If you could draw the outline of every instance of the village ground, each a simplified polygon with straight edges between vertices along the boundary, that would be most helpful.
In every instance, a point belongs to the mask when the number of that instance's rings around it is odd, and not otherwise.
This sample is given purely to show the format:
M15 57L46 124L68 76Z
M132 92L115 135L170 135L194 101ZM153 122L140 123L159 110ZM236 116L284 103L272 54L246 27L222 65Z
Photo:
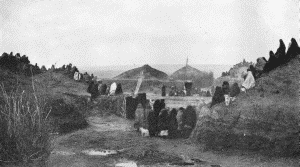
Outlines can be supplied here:
M86 167L109 166L115 166L116 163L121 162L134 161L139 166L167 166L171 163L177 163L194 159L202 160L192 166L206 167L218 165L230 167L237 166L244 167L251 166L270 166L274 167L287 166L285 167L299 166L299 160L291 158L282 158L268 157L253 153L248 153L237 151L232 151L214 152L207 150L203 150L202 146L193 144L189 139L170 139L143 137L133 127L134 122L114 115L101 115L99 111L93 110L91 115L87 118L89 124L88 128L63 135L53 135L52 146L53 150L46 164L52 167ZM114 155L103 156L99 155L88 155L83 153L84 150L121 150L124 149L124 151ZM172 99L167 101L167 107L177 107L181 106L186 107L185 105L190 104L181 99L180 101ZM205 98L206 103L210 101L210 98ZM85 95L84 91L78 94ZM150 98L156 95L150 94Z
M201 149L201 146L193 144L187 139L167 139L143 137L133 129L133 122L116 116L100 117L95 116L87 118L90 125L87 129L81 130L68 134L60 136L53 136L52 144L53 150L47 162L48 166L57 167L86 167L109 166L113 166L118 162L134 161L140 166L166 166L170 163L180 162L190 159L198 159L204 162L196 163L192 166L210 166L217 165L230 167L237 166L243 167L262 166L278 167L283 166L290 167L299 165L299 160L286 158L270 158L255 154L256 153L245 153L233 151L227 152L212 152ZM101 149L116 150L125 149L125 151L115 155L102 156L100 155L87 155L81 152L88 149L101 150Z
M210 166L219 165L223 167L232 167L237 166L244 167L251 166L261 167L263 166L278 167L282 166L287 167L299 167L299 158L292 158L274 157L270 154L269 157L254 153L235 151L222 151L217 152L203 149L201 145L190 142L189 139L169 139L142 137L140 133L136 132L133 126L134 122L112 115L104 115L99 111L92 109L84 112L88 112L86 119L90 125L86 128L65 134L52 134L51 141L51 153L45 164L50 167L83 167L114 166L117 162L132 161L136 162L138 166L166 166L170 163L182 162L191 159L196 159L201 160L193 166ZM88 97L89 95L86 91L87 85L77 82L67 78L61 74L55 73L48 73L33 78L37 85L42 85L42 91L55 95L64 96L64 93L72 94L83 97ZM196 104L199 97L171 98L170 96L170 101L167 100L167 107L173 108L184 107L188 104ZM125 149L120 154L105 156L97 155L91 156L81 152L88 149L97 150L105 149L112 150L118 150ZM150 98L160 97L152 93L146 94ZM210 98L205 98L206 103L210 101Z

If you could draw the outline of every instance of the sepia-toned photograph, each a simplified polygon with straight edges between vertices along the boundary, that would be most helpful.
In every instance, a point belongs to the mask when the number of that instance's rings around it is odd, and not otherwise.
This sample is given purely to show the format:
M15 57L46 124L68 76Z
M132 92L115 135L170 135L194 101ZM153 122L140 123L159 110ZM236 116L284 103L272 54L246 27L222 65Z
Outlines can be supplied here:
M192 167L300 167L300 16L300 2L296 0L85 0L0 0L0 166L7 167Z

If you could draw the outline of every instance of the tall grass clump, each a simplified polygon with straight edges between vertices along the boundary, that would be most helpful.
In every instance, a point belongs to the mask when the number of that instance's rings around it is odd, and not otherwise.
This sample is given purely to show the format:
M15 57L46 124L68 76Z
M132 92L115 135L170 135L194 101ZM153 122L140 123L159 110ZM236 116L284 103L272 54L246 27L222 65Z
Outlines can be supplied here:
M28 90L24 90L21 92L18 88L10 92L6 91L4 86L0 85L1 88L0 101L0 166L2 162L3 163L30 163L35 161L42 160L49 155L49 137L48 130L49 126L47 122L47 118L50 112L44 110L44 102L41 98L37 96L34 90L34 85L32 84L33 91Z

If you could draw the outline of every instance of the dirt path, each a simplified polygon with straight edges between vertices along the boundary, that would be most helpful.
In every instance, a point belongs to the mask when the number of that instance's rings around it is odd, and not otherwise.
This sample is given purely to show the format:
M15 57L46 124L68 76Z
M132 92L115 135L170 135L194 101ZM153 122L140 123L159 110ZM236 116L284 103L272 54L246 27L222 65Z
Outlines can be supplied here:
M194 158L204 161L195 163L195 166L207 167L216 165L232 167L237 166L245 167L249 166L270 166L275 167L284 166L286 167L299 166L299 161L295 159L268 159L260 156L238 155L232 155L218 154L210 152L204 152L188 140L180 139L173 140L167 139L143 137L132 128L133 122L114 116L110 116L105 118L95 117L89 117L88 120L90 127L86 129L77 131L66 135L56 137L52 142L53 150L48 161L48 165L52 167L86 167L109 166L115 166L115 164L119 162L132 161L136 162L138 166L166 166L170 163L183 162L183 159L187 161L190 159ZM124 150L121 152L107 156L97 155L87 155L82 151L91 149L96 150L104 149L113 150Z

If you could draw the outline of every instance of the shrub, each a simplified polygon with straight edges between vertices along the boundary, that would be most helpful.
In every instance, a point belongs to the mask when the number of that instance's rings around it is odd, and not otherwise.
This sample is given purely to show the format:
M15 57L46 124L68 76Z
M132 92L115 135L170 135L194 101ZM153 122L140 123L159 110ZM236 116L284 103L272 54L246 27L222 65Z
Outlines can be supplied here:
M0 97L0 161L0 166L2 162L28 163L34 160L46 158L44 157L49 154L49 141L47 117L48 117L50 111L44 111L44 104L39 96L39 99L34 92L32 93L23 91L22 93L18 93L18 89L9 93L5 90L3 84L1 87L2 93Z
M51 110L51 113L49 115L49 120L51 127L51 132L66 133L72 132L72 131L85 128L89 125L88 124L83 114L79 112L80 108L84 110L79 101L79 100L70 99L71 103L67 103L67 99L59 98L49 98L48 100L49 102L45 105L48 110ZM77 106L73 103L78 103L78 106Z
M117 96L101 96L96 99L97 103L95 106L97 109L98 114L102 114L100 115L106 114L110 114L108 115L114 114L118 116L126 117L125 116L125 110L124 101L125 95L119 95Z

